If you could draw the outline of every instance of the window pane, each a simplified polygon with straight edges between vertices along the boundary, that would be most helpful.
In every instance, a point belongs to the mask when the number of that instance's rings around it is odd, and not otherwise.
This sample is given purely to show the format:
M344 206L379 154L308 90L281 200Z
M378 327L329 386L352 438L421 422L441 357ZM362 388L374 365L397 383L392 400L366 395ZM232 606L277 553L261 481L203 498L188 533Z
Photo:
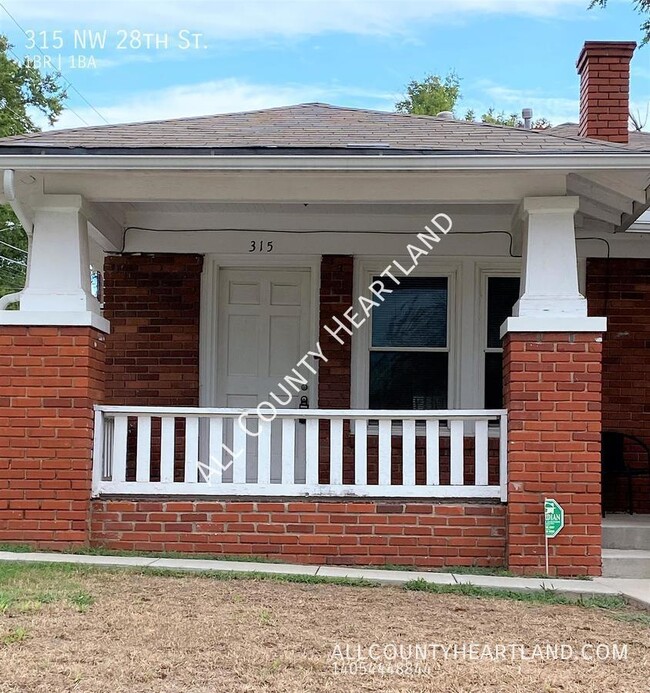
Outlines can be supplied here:
M370 386L369 405L371 409L445 409L447 405L448 355L440 352L426 353L404 352L370 352Z
M395 287L391 282L389 288L393 289L393 294L382 294L386 301L372 310L372 347L447 347L447 278L435 277L429 278L417 277L400 279L401 284ZM374 280L386 281L375 276Z
M487 336L487 348L501 348L500 328L504 321L512 315L512 309L519 297L520 278L504 277L488 277Z
M503 388L502 365L503 357L502 353L494 352L485 354L485 408L490 409L499 409L503 407Z

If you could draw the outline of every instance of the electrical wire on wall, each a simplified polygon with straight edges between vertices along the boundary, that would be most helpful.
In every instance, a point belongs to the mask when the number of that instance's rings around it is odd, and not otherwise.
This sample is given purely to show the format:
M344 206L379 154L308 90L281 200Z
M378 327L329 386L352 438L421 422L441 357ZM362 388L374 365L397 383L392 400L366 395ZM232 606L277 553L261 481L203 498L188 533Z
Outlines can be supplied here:
M188 229L164 229L135 226L128 226L123 231L120 253L124 253L126 245L128 231L139 231L165 233L204 233L208 232L217 233L231 232L244 233L264 233L310 235L316 234L375 235L408 236L412 232L380 231L368 231L314 230L258 229L232 228L210 228ZM513 253L514 238L510 231L479 231L475 232L465 231L451 231L449 235L487 235L500 234L509 236L509 257L521 257Z

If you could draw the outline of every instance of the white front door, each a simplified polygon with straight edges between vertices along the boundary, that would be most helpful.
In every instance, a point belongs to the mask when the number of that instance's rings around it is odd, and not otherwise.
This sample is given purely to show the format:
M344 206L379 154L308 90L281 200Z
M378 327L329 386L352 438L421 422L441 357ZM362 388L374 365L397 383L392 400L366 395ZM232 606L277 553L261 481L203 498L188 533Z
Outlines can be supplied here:
M216 368L217 374L217 406L255 410L260 403L270 401L279 408L298 408L302 400L310 406L316 406L315 378L304 366L297 368L298 363L312 346L310 339L311 309L310 270L222 269L219 273L219 289ZM282 407L269 394L273 392L284 402L288 397L277 385L288 375L295 375L291 370L296 368L302 376L309 376L307 385L293 395L291 401ZM281 421L275 420L271 427L271 480L276 481L281 479ZM296 454L295 483L304 482L304 455L305 435L304 426L298 425L295 435ZM257 479L257 439L251 436L247 443L246 466L246 479L251 482ZM232 422L224 431L224 441L230 447L232 443ZM257 433L257 421L254 417L246 423L247 430ZM232 469L224 471L224 481L232 480ZM263 413L268 416L270 410L265 406Z
M293 375L292 371L310 348L310 270L274 269L222 269L219 273L219 296L217 372L217 407L256 408L261 402L268 401L270 392L274 392L284 400L285 394L276 386L287 375ZM310 379L307 390L296 393L287 408L298 408L301 396L306 396L311 401L315 393L310 392L315 383ZM308 371L303 365L299 372L307 376Z

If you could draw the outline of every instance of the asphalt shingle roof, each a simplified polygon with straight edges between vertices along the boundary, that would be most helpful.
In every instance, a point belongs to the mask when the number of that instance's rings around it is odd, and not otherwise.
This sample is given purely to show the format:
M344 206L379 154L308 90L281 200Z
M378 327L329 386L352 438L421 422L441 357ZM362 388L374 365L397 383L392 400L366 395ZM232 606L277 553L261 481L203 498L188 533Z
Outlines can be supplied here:
M650 132L636 131L629 131L629 141L625 148L635 150L639 152L650 152ZM551 128L548 132L565 137L578 137L579 125L576 123L567 122Z
M318 103L307 103L297 105L253 111L138 123L56 130L9 137L0 139L0 151L12 148L39 153L52 149L121 150L127 153L137 149L175 149L210 150L218 154L220 150L248 148L289 149L376 149L380 152L402 150L447 153L519 153L523 154L580 153L614 153L628 150L625 146L583 138L555 130L538 131L432 117L341 107Z

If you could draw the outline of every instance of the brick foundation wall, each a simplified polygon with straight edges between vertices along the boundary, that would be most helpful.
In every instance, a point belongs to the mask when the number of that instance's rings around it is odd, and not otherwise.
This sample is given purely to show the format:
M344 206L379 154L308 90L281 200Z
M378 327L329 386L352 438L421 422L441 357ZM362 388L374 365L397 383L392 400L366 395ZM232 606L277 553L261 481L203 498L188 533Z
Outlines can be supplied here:
M21 542L59 548L88 543L93 434L93 405L103 398L105 335L91 328L81 327L17 327L1 326L0 331L0 541Z
M105 404L140 406L199 406L199 336L201 275L203 258L199 255L171 254L108 255L105 262L104 289L105 302L104 315L111 323L111 333L107 338L106 362L107 366Z
M608 330L603 336L602 413L603 430L619 431L639 436L650 446L650 259L613 259L600 258L587 260L587 296L591 315L605 315L608 320ZM621 480L617 488L605 489L604 499L606 510L627 512L626 482ZM638 478L634 485L634 512L650 513L650 486L648 479ZM645 459L635 445L629 445L626 451L626 459L631 464L645 464Z
M272 501L146 500L94 500L92 515L92 545L127 550L178 551L238 555L258 555L304 563L376 565L393 564L428 567L459 566L502 566L504 561L505 537L505 510L503 506L477 503L438 505L424 502L316 501Z
M508 333L504 340L504 400L509 412L509 440L507 534L507 562L510 569L523 573L544 572L543 498L552 497L564 507L566 526L559 536L550 541L550 566L552 575L599 575L601 571L600 440L601 420L601 344L599 334L546 333L542 334Z

